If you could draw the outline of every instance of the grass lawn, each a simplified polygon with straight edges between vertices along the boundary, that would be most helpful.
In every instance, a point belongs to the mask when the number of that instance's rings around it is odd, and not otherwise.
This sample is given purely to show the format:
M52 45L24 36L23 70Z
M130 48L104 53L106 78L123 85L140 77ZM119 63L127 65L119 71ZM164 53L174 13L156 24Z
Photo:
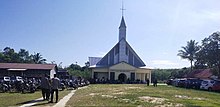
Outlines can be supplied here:
M0 93L0 105L1 107L16 106L21 105L21 103L36 99L41 97L41 95L40 91L38 91L34 93L28 93L24 94L18 93Z
M206 106L219 107L220 105L220 93L210 92L197 90L180 88L173 87L171 86L161 85L157 87L142 85L144 84L94 84L96 85L91 85L86 88L79 90L77 90L73 97L68 101L66 106L146 106L150 107L161 106L167 106L171 107L176 106L180 107L183 106L201 106L208 107Z
M18 106L22 105L27 102L37 99L42 97L41 92L42 91L37 91L34 93L28 93L24 94L18 93L0 93L0 107L16 106ZM50 106L56 104L54 103L48 103L48 101L39 101L41 102L37 102L36 106ZM71 90L66 90L64 91L59 91L59 99L63 98L64 96L68 94Z

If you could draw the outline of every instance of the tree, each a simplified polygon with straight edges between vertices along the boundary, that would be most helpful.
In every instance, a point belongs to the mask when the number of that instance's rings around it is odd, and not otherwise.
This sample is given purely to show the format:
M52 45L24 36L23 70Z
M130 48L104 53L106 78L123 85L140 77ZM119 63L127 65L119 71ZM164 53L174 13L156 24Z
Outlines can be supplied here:
M0 62L4 62L4 55L1 51L0 54Z
M82 69L86 67L81 67L81 66L76 64L72 64L66 68L69 72L71 76L72 75L78 77L82 77L88 79L91 77L91 71L88 69Z
M31 58L29 54L29 52L24 49L20 49L20 52L19 50L18 54L20 58L22 63L30 63L31 62Z
M82 70L81 66L80 66L76 64L71 64L68 68L68 69L77 70L81 71Z
M32 59L35 64L42 64L46 63L46 59L44 59L40 53L36 53L33 55L31 55Z
M201 49L198 54L197 57L197 61L195 62L201 65L208 66L208 67L211 68L217 67L218 68L218 72L220 72L220 32L215 32L208 37L202 40L202 44Z
M3 61L9 63L16 63L20 62L20 60L19 55L15 52L13 48L7 47L5 48L4 49L3 54L4 58L3 56Z
M192 70L192 64L193 62L196 58L196 53L199 51L200 47L198 44L199 43L194 41L196 40L191 40L189 41L188 41L186 46L184 47L183 45L182 48L184 50L180 50L178 51L179 53L177 55L184 59L188 59L190 61L191 67L191 72Z

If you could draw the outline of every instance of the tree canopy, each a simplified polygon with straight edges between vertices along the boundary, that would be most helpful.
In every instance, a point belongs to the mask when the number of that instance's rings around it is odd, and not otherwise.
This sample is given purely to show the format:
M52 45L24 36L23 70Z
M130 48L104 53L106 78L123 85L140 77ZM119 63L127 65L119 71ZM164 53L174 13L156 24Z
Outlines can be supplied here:
M13 48L7 47L6 47L2 50L4 51L0 51L0 63L32 63L41 64L46 63L46 59L44 58L43 57L40 53L35 53L30 55L29 53L30 52L24 49L20 49L19 52L16 52Z
M183 45L182 49L184 50L179 50L178 56L183 57L181 58L187 59L191 61L191 69L192 67L192 61L195 61L195 65L194 68L199 69L210 68L214 68L217 72L218 76L220 73L220 32L218 31L217 31L202 40L201 45L198 45L198 42L195 42L195 40L191 40L187 42L187 46L184 47Z
M186 46L182 46L182 50L179 50L178 56L179 56L184 59L188 59L190 61L191 67L191 72L192 70L192 62L196 59L196 55L198 52L200 48L199 47L198 42L194 41L196 40L191 40L189 41L188 41Z

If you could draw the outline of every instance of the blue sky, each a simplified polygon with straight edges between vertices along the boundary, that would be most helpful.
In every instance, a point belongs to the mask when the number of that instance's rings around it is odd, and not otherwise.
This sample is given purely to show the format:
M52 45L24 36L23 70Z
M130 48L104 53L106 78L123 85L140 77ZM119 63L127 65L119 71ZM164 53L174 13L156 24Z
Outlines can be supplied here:
M118 41L118 29L121 18L121 13L120 9L122 4L122 0L38 0L0 0L0 47L1 51L7 46L13 48L17 51L22 48L29 50L30 53L39 52L46 58L48 62L54 61L59 64L61 62L64 67L76 62L83 66L90 56L103 57ZM219 31L220 25L220 0L137 0L124 0L124 6L126 9L124 13L125 20L127 27L127 40L136 52L146 64L149 68L179 68L191 66L187 60L183 60L177 56L178 50L180 50L181 46L185 46L187 41L191 39L201 42L201 40L216 31Z

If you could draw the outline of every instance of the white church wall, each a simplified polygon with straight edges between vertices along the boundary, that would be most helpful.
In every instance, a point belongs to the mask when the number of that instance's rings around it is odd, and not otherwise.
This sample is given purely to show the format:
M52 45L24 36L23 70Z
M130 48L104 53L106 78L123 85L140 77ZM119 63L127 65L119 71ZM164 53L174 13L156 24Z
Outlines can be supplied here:
M105 78L103 79L108 79L108 73L106 72L99 72L98 75L99 80L100 79Z
M122 72L124 71L114 71L115 73L115 80L118 80L118 76L122 73L123 73L127 76L127 80L129 78L130 80L130 74L132 74L128 71Z

